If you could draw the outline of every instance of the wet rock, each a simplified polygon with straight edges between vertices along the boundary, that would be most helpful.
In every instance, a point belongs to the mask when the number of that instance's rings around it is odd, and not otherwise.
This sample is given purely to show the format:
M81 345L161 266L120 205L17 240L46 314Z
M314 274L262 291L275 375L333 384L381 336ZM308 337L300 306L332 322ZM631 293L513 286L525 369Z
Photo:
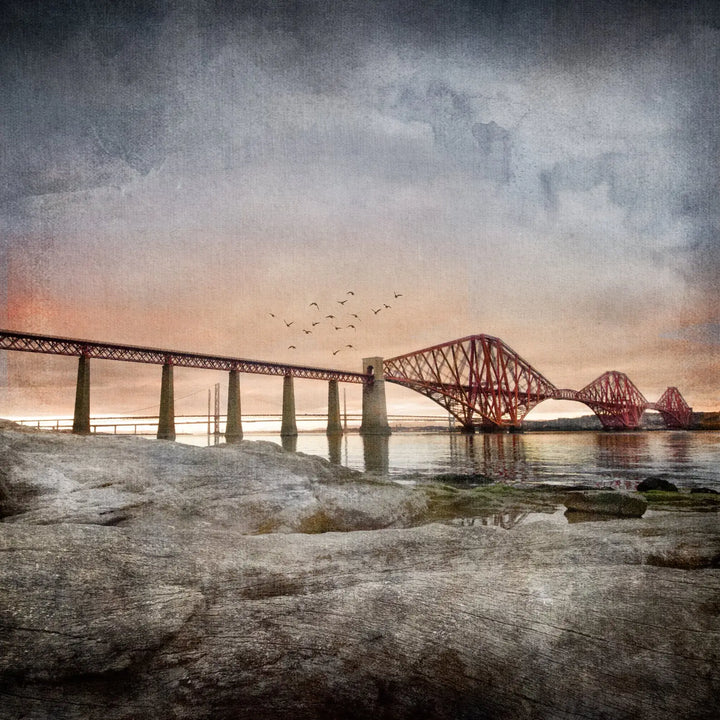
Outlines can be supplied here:
M677 486L661 477L656 476L652 476L645 479L638 484L637 489L640 492L644 492L656 490L668 492L678 492Z
M569 517L572 513L581 513L587 515L598 515L620 517L641 517L647 508L647 503L645 499L639 496L626 493L611 491L590 492L574 493L567 495L563 501Z

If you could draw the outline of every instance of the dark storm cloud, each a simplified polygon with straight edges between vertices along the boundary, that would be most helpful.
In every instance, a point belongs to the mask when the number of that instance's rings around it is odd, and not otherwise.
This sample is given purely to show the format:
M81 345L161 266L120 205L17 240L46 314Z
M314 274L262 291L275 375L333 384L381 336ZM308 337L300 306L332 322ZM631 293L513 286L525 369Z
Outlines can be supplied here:
M719 61L718 8L716 2L591 2L351 0L347 2L294 2L57 0L53 2L6 1L0 27L2 130L0 198L13 202L18 234L29 230L23 223L24 199L109 187L156 191L157 225L175 222L181 237L183 220L206 209L177 199L180 187L218 184L217 205L232 208L246 200L244 178L262 176L251 192L272 198L275 207L324 204L345 216L381 194L394 200L408 218L435 193L452 231L439 224L431 231L449 244L478 244L478 225L487 235L538 234L506 223L507 215L518 225L547 222L547 235L560 245L569 236L566 201L589 227L619 207L615 243L631 245L639 234L665 238L674 222L686 223L690 235L671 251L682 256L689 280L710 291L718 272ZM595 259L596 234L573 234L577 263ZM477 193L477 211L460 206L447 179L458 177L457 184ZM594 191L606 189L608 205L577 211ZM137 202L126 234L131 237L147 208ZM671 262L664 246L651 248L668 266ZM97 224L113 213L97 204ZM90 208L95 196L81 199Z
M3 144L1 200L63 192L127 181L132 171L144 174L161 162L166 152L171 124L167 118L177 109L177 98L167 73L158 33L164 15L159 4L143 3L82 2L69 0L57 2L27 2L5 3L0 32L3 50L0 56L2 76Z
M681 197L683 215L691 221L693 230L688 249L693 260L690 281L701 285L708 293L709 311L720 318L720 297L717 290L720 279L720 39L717 31L700 33L688 46L686 60L680 80L685 86L685 101L681 118L683 131L681 136L687 160L686 184Z

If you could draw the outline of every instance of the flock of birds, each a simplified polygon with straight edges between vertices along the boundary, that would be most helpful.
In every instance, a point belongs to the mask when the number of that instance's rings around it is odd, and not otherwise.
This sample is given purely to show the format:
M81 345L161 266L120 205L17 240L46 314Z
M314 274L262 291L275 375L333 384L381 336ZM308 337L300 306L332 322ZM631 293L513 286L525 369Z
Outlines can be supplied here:
M377 307L370 306L368 310L357 312L353 310L359 310L355 292L351 290L346 290L343 300L336 300L334 306L321 308L319 303L314 301L309 303L308 310L312 315L306 321L298 322L294 319L289 320L272 312L268 313L271 318L282 321L286 329L294 331L302 330L302 337L313 335L321 329L328 327L332 328L332 332L357 331L358 325L365 318L370 318L378 316L378 314L392 309L392 305L384 302ZM357 349L350 342L331 352L334 357L344 350ZM395 302L404 296L401 292L393 291L393 298ZM287 350L297 350L296 344L289 344ZM349 303L348 308L344 307Z

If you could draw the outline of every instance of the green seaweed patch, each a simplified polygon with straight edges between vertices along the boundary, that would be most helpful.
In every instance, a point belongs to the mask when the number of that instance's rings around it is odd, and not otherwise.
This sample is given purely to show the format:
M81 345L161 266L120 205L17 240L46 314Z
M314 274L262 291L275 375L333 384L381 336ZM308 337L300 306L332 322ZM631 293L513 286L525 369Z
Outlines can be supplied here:
M717 512L720 508L720 495L699 493L676 492L656 490L651 490L643 493L650 509L695 512Z
M429 481L437 484L446 485L451 484L462 487L486 486L494 483L492 478L481 473L443 473L430 477Z

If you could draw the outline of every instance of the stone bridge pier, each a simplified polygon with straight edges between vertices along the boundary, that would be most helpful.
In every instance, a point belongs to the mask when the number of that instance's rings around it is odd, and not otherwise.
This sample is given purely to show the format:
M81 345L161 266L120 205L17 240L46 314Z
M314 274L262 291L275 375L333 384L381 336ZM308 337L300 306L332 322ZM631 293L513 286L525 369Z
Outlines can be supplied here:
M363 358L363 373L372 376L371 380L363 384L362 405L362 420L360 430L360 435L390 435L391 431L388 423L385 390L383 363L383 357Z

